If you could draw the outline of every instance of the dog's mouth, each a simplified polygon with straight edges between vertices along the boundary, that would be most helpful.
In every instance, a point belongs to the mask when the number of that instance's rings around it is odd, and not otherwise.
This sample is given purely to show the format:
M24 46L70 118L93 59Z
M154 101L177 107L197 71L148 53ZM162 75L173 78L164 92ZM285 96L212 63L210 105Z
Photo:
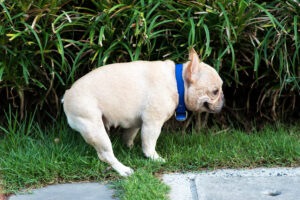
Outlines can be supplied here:
M212 113L216 113L216 111L212 109L211 108L209 103L208 102L204 102L203 105L206 111L207 112Z
M210 111L211 110L209 106L208 102L204 102L204 104L203 104L206 109Z
M222 98L210 99L207 95L198 98L198 106L199 104L198 110L203 112L215 113L219 113L221 111L225 101L224 98L223 94L221 97Z
M210 104L208 102L204 102L203 105L207 112L212 113L219 113L222 109L223 105L223 101L219 106L217 106L214 108L212 108Z

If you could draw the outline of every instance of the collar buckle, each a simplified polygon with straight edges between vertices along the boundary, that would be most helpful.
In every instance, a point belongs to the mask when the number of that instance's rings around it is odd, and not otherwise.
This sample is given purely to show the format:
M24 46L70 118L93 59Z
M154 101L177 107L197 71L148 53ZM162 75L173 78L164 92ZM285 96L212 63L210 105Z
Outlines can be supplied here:
M188 116L188 112L186 110L185 113L179 113L175 112L175 117L177 121L185 121L186 120Z

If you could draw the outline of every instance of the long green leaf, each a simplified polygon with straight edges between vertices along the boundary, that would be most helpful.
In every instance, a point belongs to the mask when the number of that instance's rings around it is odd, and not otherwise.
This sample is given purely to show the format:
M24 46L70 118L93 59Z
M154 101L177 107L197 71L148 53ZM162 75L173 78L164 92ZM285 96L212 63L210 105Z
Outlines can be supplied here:
M265 12L271 21L274 27L275 29L276 27L276 23L286 34L287 32L285 29L272 14L266 9L262 6L256 3L254 3L252 4L256 6Z
M0 6L1 5L5 12L5 13L9 19L10 23L13 24L12 19L9 12L3 2L0 2Z
M42 60L42 63L45 63L43 50L41 42L37 34L33 28L25 22L20 22L23 24L29 29L34 36L37 41L38 45L39 46Z
M58 51L61 56L61 70L64 70L65 62L64 48L63 45L61 37L59 33L60 32L56 32L57 41L58 41L57 47Z
M206 45L204 56L204 58L210 55L211 51L210 44L210 37L209 30L206 24L203 24L204 32L205 30L206 39L206 43L205 47Z
M0 83L3 79L2 80L3 74L5 67L1 61L0 63Z

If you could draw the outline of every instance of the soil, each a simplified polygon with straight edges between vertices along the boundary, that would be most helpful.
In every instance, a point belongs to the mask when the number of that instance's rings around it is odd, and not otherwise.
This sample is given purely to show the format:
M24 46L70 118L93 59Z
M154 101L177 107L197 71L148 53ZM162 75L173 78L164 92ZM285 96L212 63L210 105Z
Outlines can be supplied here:
M6 196L3 194L2 193L2 189L0 184L0 200L6 200Z

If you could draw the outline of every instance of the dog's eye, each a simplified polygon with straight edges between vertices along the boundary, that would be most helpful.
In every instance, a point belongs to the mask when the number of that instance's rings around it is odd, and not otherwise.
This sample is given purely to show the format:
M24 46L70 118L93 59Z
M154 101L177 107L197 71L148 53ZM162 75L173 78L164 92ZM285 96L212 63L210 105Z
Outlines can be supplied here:
M213 91L213 94L216 95L218 94L219 90L217 89Z

